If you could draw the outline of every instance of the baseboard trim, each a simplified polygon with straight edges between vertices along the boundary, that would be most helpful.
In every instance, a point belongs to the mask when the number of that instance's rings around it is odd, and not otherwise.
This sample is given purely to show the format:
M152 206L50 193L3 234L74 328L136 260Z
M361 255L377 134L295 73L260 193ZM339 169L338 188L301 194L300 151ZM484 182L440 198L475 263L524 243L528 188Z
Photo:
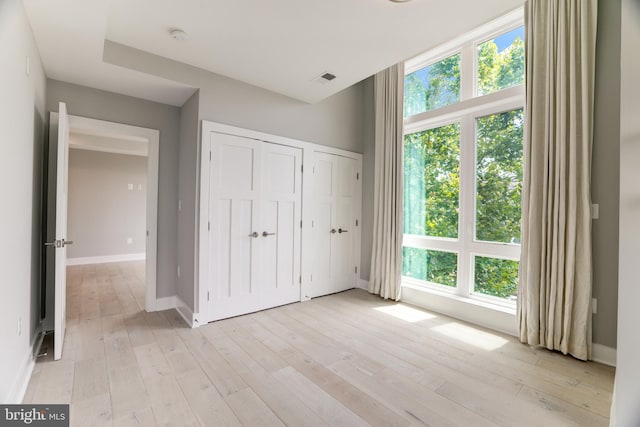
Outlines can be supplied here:
M177 303L176 302L176 296L171 296L169 297L165 297L156 299L154 310L155 311L162 311L171 309L176 308Z
M592 356L591 360L595 362L601 363L609 366L616 367L617 353L617 349L596 343L592 343Z
M357 284L357 288L362 289L368 291L369 289L369 284L368 280L360 279L359 279Z
M176 309L181 316L189 326L189 327L194 328L200 325L197 318L191 309L178 297L176 297Z
M138 253L134 254L125 254L113 255L101 256L89 257L67 258L67 265L82 265L93 264L112 263L116 262L137 261L146 259L146 253Z
M36 329L35 338L28 351L24 359L20 368L17 372L16 378L7 398L6 404L20 404L22 403L35 366L36 359L36 355L42 342L41 337L42 333L41 325Z

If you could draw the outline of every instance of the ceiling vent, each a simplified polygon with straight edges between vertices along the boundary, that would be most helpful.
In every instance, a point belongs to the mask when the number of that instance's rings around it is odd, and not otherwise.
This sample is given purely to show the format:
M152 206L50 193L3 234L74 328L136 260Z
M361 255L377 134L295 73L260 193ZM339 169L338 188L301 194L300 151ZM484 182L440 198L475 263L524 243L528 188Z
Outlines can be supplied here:
M321 84L325 84L330 82L334 80L337 76L333 74L328 72L324 72L324 73L314 79L314 81L315 81Z

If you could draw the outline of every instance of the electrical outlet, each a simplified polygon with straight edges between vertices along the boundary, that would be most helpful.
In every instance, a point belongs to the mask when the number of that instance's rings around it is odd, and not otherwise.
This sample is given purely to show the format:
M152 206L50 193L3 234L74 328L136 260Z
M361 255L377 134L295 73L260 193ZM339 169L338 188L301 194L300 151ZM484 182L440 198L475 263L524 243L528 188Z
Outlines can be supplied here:
M180 199L178 202L178 211L180 212L182 207L182 203Z
M128 237L127 240L127 244L130 245L133 243L133 239L130 237Z
M139 192L140 191L142 190L142 184L138 184L137 188Z
M21 336L22 328L22 319L20 316L17 323L17 336Z
M26 76L28 77L30 74L30 57L28 56L26 56Z
M592 204L591 207L591 215L592 219L599 219L599 204Z
M592 298L592 314L596 314L597 312L597 300L596 298Z
M134 185L131 183L129 184L128 185L128 190L132 190L134 189Z
M181 274L181 270L179 265L177 268L177 277L179 278Z

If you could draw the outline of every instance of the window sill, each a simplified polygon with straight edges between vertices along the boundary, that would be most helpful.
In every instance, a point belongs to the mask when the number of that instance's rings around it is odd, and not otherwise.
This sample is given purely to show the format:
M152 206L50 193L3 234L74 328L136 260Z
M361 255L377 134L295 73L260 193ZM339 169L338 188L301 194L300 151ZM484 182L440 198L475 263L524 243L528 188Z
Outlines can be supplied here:
M516 336L516 312L515 308L492 302L458 295L423 286L419 286L402 281L402 301L414 305L452 317L511 335Z

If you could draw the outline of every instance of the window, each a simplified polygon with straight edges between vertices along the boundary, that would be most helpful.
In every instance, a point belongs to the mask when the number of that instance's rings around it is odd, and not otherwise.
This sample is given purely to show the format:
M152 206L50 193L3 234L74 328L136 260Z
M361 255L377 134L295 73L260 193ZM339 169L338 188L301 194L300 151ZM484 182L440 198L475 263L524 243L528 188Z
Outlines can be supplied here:
M449 292L457 295L512 306L516 298L520 249L520 233L524 115L524 32L521 15L516 14L414 59L406 62L404 112L404 206L403 283Z

